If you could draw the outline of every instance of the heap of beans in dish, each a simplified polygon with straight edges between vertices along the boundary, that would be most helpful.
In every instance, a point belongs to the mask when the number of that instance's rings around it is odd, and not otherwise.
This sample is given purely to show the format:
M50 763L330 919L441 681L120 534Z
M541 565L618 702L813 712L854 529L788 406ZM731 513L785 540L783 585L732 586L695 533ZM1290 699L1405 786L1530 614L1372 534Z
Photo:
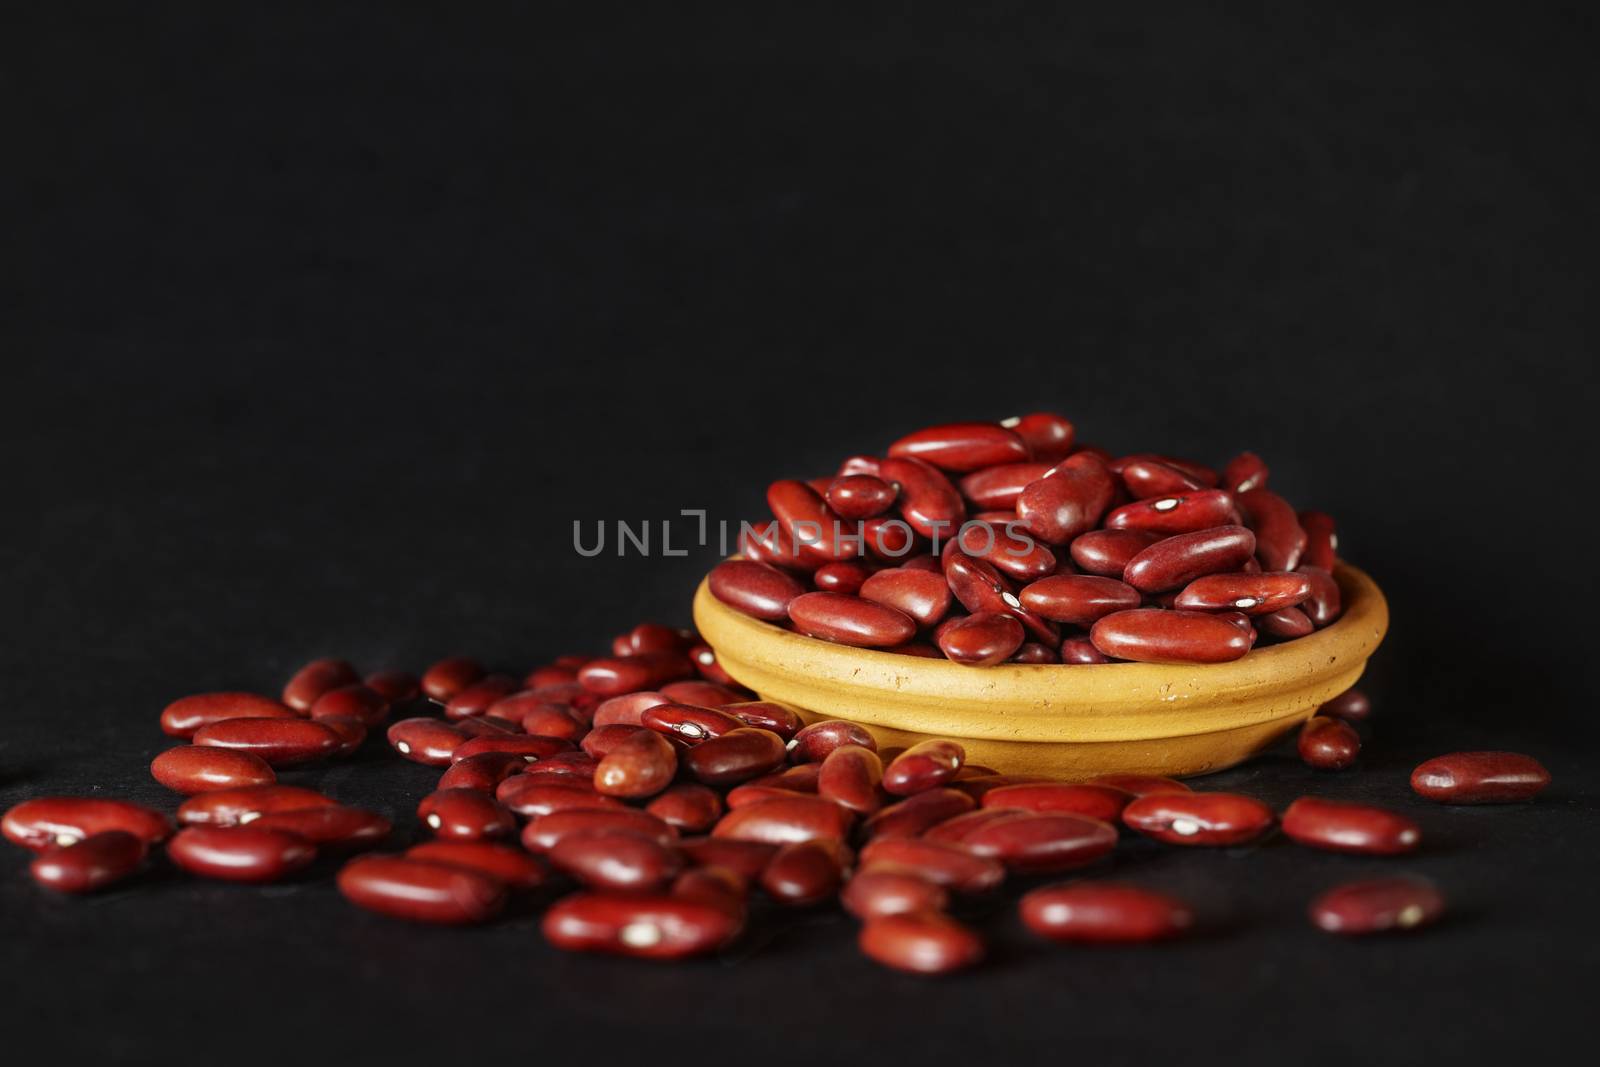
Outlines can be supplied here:
M743 613L827 641L982 666L1004 663L1211 663L1239 659L1259 642L1290 641L1333 623L1341 613L1334 524L1323 512L1299 511L1268 486L1269 468L1255 453L1241 453L1218 471L1185 458L1143 453L1120 456L1078 442L1071 421L1042 412L991 423L961 423L924 428L892 442L884 456L849 456L833 477L773 482L766 493L773 519L741 528L740 558L723 562L708 576L712 595Z

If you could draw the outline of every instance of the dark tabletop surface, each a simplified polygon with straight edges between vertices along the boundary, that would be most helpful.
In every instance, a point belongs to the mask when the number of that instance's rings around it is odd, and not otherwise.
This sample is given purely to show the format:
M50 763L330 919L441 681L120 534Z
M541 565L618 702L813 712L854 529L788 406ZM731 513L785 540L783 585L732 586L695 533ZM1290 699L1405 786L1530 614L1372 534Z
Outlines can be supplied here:
M59 899L32 885L20 850L0 850L0 1019L9 1035L47 1035L57 1054L215 1063L334 1053L546 1059L975 1062L1349 1062L1543 1061L1586 1045L1596 956L1593 641L1593 506L1595 88L1592 19L1563 9L1203 12L1192 4L1135 14L1002 4L947 17L918 7L892 16L556 6L326 4L87 9L61 4L9 19L0 289L10 510L1 529L0 808L39 793L101 793L175 806L147 774L166 701L210 688L273 690L316 654L409 669L463 651L520 671L565 651L597 650L641 618L687 623L689 594L716 547L673 559L574 555L572 521L755 517L768 479L812 475L926 422L1057 408L1112 451L1173 450L1219 463L1246 446L1266 456L1281 492L1339 517L1346 553L1387 590L1394 625L1364 684L1379 704L1359 770L1317 775L1283 752L1205 781L1283 804L1307 791L1390 804L1421 822L1427 843L1414 859L1378 861L1311 853L1278 840L1221 852L1127 845L1110 872L1186 894L1204 919L1194 940L1147 950L1049 948L1029 940L1007 893L971 911L993 938L982 970L940 982L892 975L859 958L842 914L764 917L729 958L670 967L554 953L532 908L472 931L403 926L351 908L333 891L326 862L292 884L250 889L153 873L93 899ZM1303 917L1310 896L1345 878L1401 869L1434 877L1452 901L1446 923L1408 938L1351 943L1315 932ZM1532 752L1556 775L1545 799L1513 809L1437 808L1408 794L1408 770L1427 755L1483 746ZM352 761L284 775L394 816L404 841L435 774L372 746Z

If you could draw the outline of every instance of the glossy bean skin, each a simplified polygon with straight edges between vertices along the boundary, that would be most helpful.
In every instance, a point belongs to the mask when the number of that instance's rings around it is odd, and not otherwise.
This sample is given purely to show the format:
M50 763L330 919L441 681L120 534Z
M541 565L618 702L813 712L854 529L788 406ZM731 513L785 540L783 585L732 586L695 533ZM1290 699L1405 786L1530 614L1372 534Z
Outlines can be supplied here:
M1023 896L1018 909L1024 924L1034 933L1049 940L1069 943L1112 944L1143 943L1166 940L1182 935L1193 926L1195 916L1187 904L1171 896L1135 886L1101 882L1084 882L1040 888Z
M599 810L560 810L536 817L524 828L521 839L523 845L528 851L542 854L550 851L564 838L574 835L601 835L615 833L634 834L649 837L665 847L676 842L677 834L669 825L643 811L627 808Z
M1007 515L997 522L980 525L981 519L974 519L964 525L953 540L958 550L977 559L981 559L1016 581L1030 581L1055 573L1059 565L1056 555L1049 547L1029 536L1015 519Z
M660 692L672 703L713 709L747 701L750 694L736 687L736 683L722 684L699 680L685 680L665 685ZM854 566L842 564L835 566Z
M746 789L771 788L786 792L803 793L815 795L818 791L821 763L805 763L788 766L751 780L729 792L728 799L732 801L736 793Z
M273 718L231 719L207 725L196 731L192 740L196 746L212 746L255 755L274 767L291 766L330 757L342 747L341 738L335 731L315 721Z
M697 783L680 783L670 787L650 801L645 810L682 833L696 834L709 832L724 812L724 805L721 797L713 790Z
M585 735L580 744L584 753L596 760L597 765L615 747L635 734L653 732L640 725L619 723L593 728Z
M1257 616L1254 621L1260 633L1281 640L1293 639L1312 633L1315 628L1311 621L1300 608L1288 608L1279 611Z
M858 595L864 599L898 610L910 618L919 626L925 628L934 626L948 614L952 599L951 589L942 574L904 568L888 568L872 575L862 585Z
M444 704L444 713L447 719L456 720L476 717L486 714L491 707L502 699L521 689L521 681L508 675L495 674L486 676L459 691Z
M415 701L422 695L420 681L416 676L408 672L391 670L371 673L363 679L363 685L379 694L390 707Z
M1364 691L1357 689L1350 689L1319 706L1317 714L1340 719L1351 722L1362 722L1370 718L1372 711L1372 702Z
M1227 463L1222 471L1220 484L1227 490L1236 494L1266 487L1269 475L1269 469L1263 460L1253 452L1245 451L1236 456Z
M311 661L297 671L285 686L281 702L302 715L308 714L316 699L328 690L359 683L361 678L350 664L340 659L326 658Z
M738 684L718 662L714 651L703 642L690 647L689 655L699 674L708 681L730 686Z
M1272 810L1253 798L1234 793L1152 793L1134 800L1122 811L1124 824L1146 835L1170 844L1206 846L1226 846L1252 841L1272 826L1274 819Z
M592 729L616 725L643 725L643 715L650 707L673 702L666 694L655 690L646 690L610 697L600 702L594 709L590 722Z
M586 779L570 778L566 783L543 780L525 775L509 777L495 788L495 799L514 814L529 819L557 811L580 810L621 810L625 805L620 800L597 793Z
M676 652L647 652L625 657L598 659L586 664L579 672L580 683L589 691L603 697L656 688L670 682L685 679L693 675L694 669L686 655Z
M915 744L896 757L885 767L882 784L886 791L897 796L907 796L944 785L957 775L965 759L965 751L958 743L942 739L932 739Z
M750 616L770 621L787 620L789 603L806 591L804 586L791 575L773 566L746 559L734 559L719 563L707 576L708 588L718 600Z
M1099 776L1091 780L1089 784L1102 785L1121 790L1137 797L1162 793L1188 793L1193 791L1181 781L1162 776L1131 773L1115 773Z
M568 751L541 758L526 769L520 777L528 780L564 784L579 784L591 789L594 770L598 765L598 760L581 751Z
M309 710L310 717L315 720L344 716L356 718L367 726L377 726L389 716L390 702L375 690L363 684L357 684L328 690L318 697Z
M520 891L536 889L546 881L546 871L541 861L521 849L508 845L486 842L447 840L432 840L410 847L403 858L467 869L501 881L510 889Z
M849 810L821 797L797 794L790 796L766 800L729 811L713 830L713 837L781 845L821 838L848 839L853 817Z
M1121 579L1129 562L1140 552L1163 539L1162 535L1148 530L1123 529L1117 530L1100 529L1088 531L1073 539L1070 548L1070 556L1075 565L1087 574L1101 577Z
M1089 453L1078 453L1067 458L1044 477L1027 485L1016 498L1017 517L1034 536L1049 544L1064 545L1097 526L1113 500L1115 485L1111 472L1099 457Z
M448 839L471 841L510 837L517 832L517 824L512 813L486 793L471 788L450 788L437 790L423 798L417 809L417 817L437 836Z
M1023 643L1007 662L1027 664L1058 664L1060 660L1059 655L1056 649L1038 642L1029 641Z
M1250 560L1256 549L1256 537L1246 528L1235 524L1217 527L1165 538L1138 552L1129 562L1123 573L1123 581L1145 594L1180 588L1207 574L1236 571Z
M1281 824L1284 834L1298 844L1329 851L1371 855L1395 855L1414 851L1421 841L1421 832L1415 822L1394 812L1372 806L1307 796L1295 800L1283 814Z
M1120 473L1130 463L1144 460L1153 461L1178 470L1201 486L1207 488L1214 488L1219 484L1220 478L1217 472L1208 467L1183 458L1153 453L1135 453L1108 462L1114 473Z
M564 837L547 853L551 865L593 890L622 893L653 893L663 891L682 869L682 860L674 850L652 837L623 832L603 834L575 834Z
M789 603L789 615L797 630L809 636L856 647L888 647L906 642L915 635L918 626L911 618L898 610L863 598L833 593L814 592L802 594Z
M1255 533L1257 544L1256 554L1265 570L1272 571L1291 571L1298 567L1308 539L1293 508L1281 497L1267 489L1259 488L1239 493L1235 499L1246 526Z
M167 856L179 867L197 876L232 881L255 883L280 880L309 865L315 856L315 846L297 834L245 825L229 827L192 826L179 831L167 845Z
M1132 794L1107 785L1073 784L1058 782L1042 782L1004 786L984 792L980 803L983 808L1016 808L1036 813L1061 813L1074 814L1114 824L1119 820L1122 811L1132 798Z
M443 704L488 673L481 663L469 657L459 656L436 661L424 673L420 682L420 688L427 697L437 703Z
M917 837L930 828L974 809L978 802L965 792L950 787L924 791L881 809L869 818L864 825L864 833L870 838Z
M777 734L786 741L795 737L804 725L803 720L792 710L781 705L759 701L723 705L718 710L738 719L746 726L767 730Z
M1249 616L1267 614L1299 605L1311 595L1311 578L1296 572L1262 572L1256 573L1214 574L1197 578L1183 588L1174 603L1175 609L1220 612L1239 612Z
M1022 625L1011 614L991 613L979 613L955 620L947 627L941 628L938 637L938 646L950 661L971 666L990 666L1007 661L1023 644L1024 632Z
M734 873L746 882L752 882L757 879L781 846L768 843L727 838L699 837L680 841L679 849L688 862L697 868L718 868Z
M1090 640L1099 651L1111 658L1151 663L1215 663L1236 660L1249 652L1252 643L1248 635L1227 621L1205 613L1141 608L1108 615L1094 624L1090 632Z
M831 482L825 494L826 502L835 514L847 520L865 519L883 514L892 507L898 494L895 487L871 474L853 474L839 477Z
M946 471L965 472L1006 463L1025 462L1031 458L1028 447L1016 433L995 423L970 422L928 427L902 437L890 446L887 454L894 459L918 459Z
M93 834L65 847L53 846L44 849L30 862L29 873L38 884L58 892L75 894L93 892L123 880L140 869L147 851L147 844L138 836L123 830L108 830Z
M630 799L636 799L654 796L671 784L678 767L677 753L672 744L661 734L651 729L640 729L610 749L600 761L594 776L594 789L601 794Z
M786 539L796 547L800 556L815 565L851 560L859 554L860 544L854 539L843 535L853 533L853 527L832 511L820 493L808 484L794 480L780 480L769 485L766 497L768 505Z
M647 652L685 652L693 642L692 632L653 622L641 622L625 635L629 655Z
M881 478L899 486L898 510L901 517L913 532L924 537L947 539L953 535L965 517L965 504L957 489L939 469L916 458L888 458L881 465Z
M1120 580L1092 575L1058 575L1043 578L1023 588L1018 595L1024 607L1045 618L1057 622L1086 627L1112 613L1139 607L1143 599L1138 591Z
M467 735L451 725L440 720L420 717L397 721L388 728L386 735L388 742L398 753L411 761L434 766L447 766L451 761L454 750L468 740Z
M150 767L152 776L164 787L185 795L190 795L220 789L269 784L276 782L276 776L270 765L259 757L249 753L209 746L191 745L165 750L153 760Z
M753 524L742 524L737 544L738 554L749 560L790 571L810 571L820 564L822 560L809 555L802 555L801 547L795 544L784 532L779 523L772 521Z
M870 870L858 872L845 886L840 895L840 902L847 912L864 921L889 915L923 912L943 912L949 905L949 896L945 889L907 870L898 870L886 863Z
M1213 489L1195 491L1137 501L1117 508L1104 518L1107 529L1139 529L1171 536L1239 523L1239 516L1231 493Z
M1019 462L992 466L977 470L959 480L959 491L977 509L1014 512L1017 497L1028 484L1045 476L1053 465L1049 462Z
M999 613L1010 614L1023 624L1035 639L1053 644L1060 640L1057 626L1034 613L1023 605L1009 579L1001 575L991 564L956 551L953 545L948 547L943 563L944 576L956 600L970 613Z
M641 724L656 733L675 738L689 745L695 745L741 728L745 725L740 719L714 708L675 703L665 703L648 708L641 717Z
M451 925L475 924L491 919L503 909L507 894L507 881L480 867L431 859L390 856L367 856L348 862L337 875L337 888L349 901L367 910L406 921Z
M1058 652L1061 663L1065 665L1085 665L1109 663L1110 659L1100 652L1087 637L1070 637L1063 640Z
M1117 832L1114 826L1100 820L1067 813L1026 815L1023 819L996 821L977 828L961 840L962 847L975 854L998 859L1009 870L1031 873L1054 872L1082 866L1108 855L1117 845Z
M154 844L166 839L172 832L172 821L165 815L148 807L130 802L97 798L39 797L12 806L0 820L0 833L14 844L33 850L69 846L91 836L113 830L131 833L147 844Z
M845 862L843 846L835 839L825 838L782 845L760 874L758 881L764 891L778 903L791 906L809 906L831 899L835 896L843 883Z
M722 907L689 898L659 895L633 896L582 892L557 902L545 915L541 928L550 945L566 951L597 952L645 959L676 960L713 953L732 941L742 929L742 917Z
M467 717L454 720L449 724L468 738L520 736L518 724L484 714L474 717Z
M364 742L367 736L367 727L362 721L351 716L331 715L316 720L333 731L340 738L340 748L333 754L337 757L348 756L356 752Z
M828 563L818 568L812 575L813 583L818 591L832 592L848 595L856 595L871 572L861 565L853 562Z
M1444 914L1445 900L1432 883L1411 876L1368 880L1344 884L1326 892L1314 900L1310 907L1310 916L1314 925L1329 933L1355 936L1413 929L1435 922Z
M569 741L575 741L586 729L567 706L538 700L527 693L519 693L503 699L491 708L489 714L495 717L518 722L525 734Z
M864 871L883 866L898 870L909 870L941 887L963 894L981 894L997 888L1005 878L1005 867L994 858L978 855L958 846L919 838L879 837L869 842L860 853L858 869Z
M1410 781L1413 791L1424 798L1445 804L1492 804L1515 803L1531 800L1549 785L1552 776L1540 762L1529 756L1518 753L1495 751L1455 752L1428 760L1414 769Z
M983 943L977 934L953 919L936 912L894 914L875 918L864 924L858 937L858 945L863 954L885 966L910 973L931 975L955 972L976 965L983 957Z
M249 823L252 828L281 831L299 836L318 848L370 848L382 843L393 829L388 819L373 811L339 805L326 805L264 814Z
M1046 463L1058 463L1071 453L1076 440L1075 427L1069 420L1055 413L1031 413L1026 415L1010 417L1001 421L1000 426L1010 429L1022 438L1034 460Z
M1017 809L980 809L953 818L930 828L923 833L922 840L943 845L963 845L968 837L980 829L1000 823L1030 818L1030 812Z
M1337 621L1342 611L1342 595L1337 582L1329 572L1308 565L1300 567L1299 572L1310 584L1308 598L1298 606L1318 629Z
M1327 514L1317 511L1302 511L1296 516L1307 537L1306 547L1302 557L1302 566L1310 565L1330 572L1334 570L1337 559L1338 540L1334 520Z
M268 813L337 805L337 801L305 787L276 784L206 792L191 797L180 805L176 816L181 825L229 826L246 824Z
M669 891L670 897L694 902L722 910L733 919L742 922L746 913L746 901L750 888L750 879L727 867L695 867L685 871L675 879Z
M212 692L192 695L178 699L167 706L159 717L162 731L174 737L191 738L198 729L212 723L235 718L267 718L272 717L290 719L300 717L293 709L278 701L252 693L238 692Z
M876 752L863 746L845 745L833 750L821 764L817 782L817 794L861 815L870 815L884 806L884 795L880 785L883 775L883 764Z
M515 753L499 752L481 752L463 759L455 760L439 779L436 788L441 790L460 788L472 789L491 795L504 780L520 773L527 765L527 759Z
M1207 487L1197 479L1177 468L1152 458L1134 458L1121 463L1117 472L1130 495L1137 500L1150 499L1203 490Z
M514 734L486 734L481 736L466 738L452 749L448 758L450 763L454 764L491 754L505 755L518 757L525 763L532 763L562 754L570 754L572 750L571 742L556 738Z
M752 727L742 727L688 749L681 758L686 771L699 782L714 786L729 786L765 774L783 765L787 757L787 750L781 737L770 731Z
M1350 725L1341 720L1313 715L1302 728L1297 739L1297 750L1303 762L1318 770L1343 770L1354 764L1359 755L1361 746L1360 737Z

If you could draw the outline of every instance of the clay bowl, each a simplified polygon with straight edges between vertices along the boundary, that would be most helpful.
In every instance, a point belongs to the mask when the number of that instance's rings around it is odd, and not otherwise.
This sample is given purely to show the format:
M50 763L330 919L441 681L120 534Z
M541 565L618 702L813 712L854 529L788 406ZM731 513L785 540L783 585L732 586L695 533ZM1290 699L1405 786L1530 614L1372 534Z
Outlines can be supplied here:
M1331 626L1298 640L1256 649L1232 663L1204 665L1011 665L983 668L843 646L787 631L742 614L715 599L702 581L692 605L696 626L726 672L762 698L792 707L808 721L839 718L859 722L874 734L881 749L903 747L934 736L958 740L970 761L1011 774L1041 774L1069 781L1120 771L1191 777L1233 766L1262 751L1311 715L1319 705L1354 685L1387 630L1388 609L1381 591L1364 572L1341 563L1335 575L1343 593L1344 615Z

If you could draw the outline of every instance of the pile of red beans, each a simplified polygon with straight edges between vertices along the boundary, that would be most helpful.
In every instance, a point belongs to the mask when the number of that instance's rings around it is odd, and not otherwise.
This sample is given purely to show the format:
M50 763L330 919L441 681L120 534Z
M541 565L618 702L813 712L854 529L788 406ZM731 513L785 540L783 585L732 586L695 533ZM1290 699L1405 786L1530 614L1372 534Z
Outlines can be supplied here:
M1334 522L1322 512L1299 511L1267 487L1268 468L1256 454L1244 452L1218 471L1185 459L1149 453L1121 456L1078 444L1072 422L1043 412L994 423L960 423L921 429L890 444L885 457L849 456L833 477L773 482L766 493L772 521L741 527L740 558L713 569L708 585L716 598L751 616L825 640L983 667L1000 663L1211 663L1240 659L1258 642L1290 641L1333 623L1341 613Z
M420 679L393 671L361 677L343 660L317 660L296 673L278 699L242 692L205 693L176 700L160 716L163 731L186 742L161 753L150 766L155 780L183 797L175 815L111 798L45 797L13 806L0 824L8 840L37 852L30 871L41 885L64 892L94 891L139 873L158 844L172 865L196 877L263 883L296 876L321 853L344 857L337 889L356 906L398 919L454 925L490 921L520 895L523 907L544 907L543 934L558 948L665 960L715 953L739 939L757 896L789 909L841 906L860 921L859 948L882 965L917 973L943 973L974 965L985 953L981 934L959 918L963 898L993 893L1006 879L1104 868L1125 832L1188 848L1260 842L1275 827L1299 847L1386 856L1413 853L1422 841L1417 824L1399 813L1307 795L1279 813L1248 795L1195 791L1171 779L1129 773L1077 784L1002 774L966 763L962 746L942 739L884 753L862 726L838 720L806 724L786 707L755 700L721 671L711 650L684 631L644 623L618 638L609 658L564 657L523 677L493 673L467 657L436 662ZM1178 937L1202 922L1186 902L1139 885L1089 878L1030 889L1018 903L1024 925L1044 940L1068 942L1142 942ZM404 852L378 852L395 834L387 818L278 778L280 770L349 754L399 709L408 709L384 734L399 757L442 769L435 790L421 799ZM1444 899L1426 880L1396 877L1335 886L1310 904L1311 921L1331 933L1360 934L1417 927L1440 916ZM1418 794L1449 804L1529 800L1550 781L1537 761L1513 753L1457 753L1424 763L1412 778ZM1355 753L1321 735L1367 717L1371 704L1354 691L1325 706L1300 739L1302 751L1336 754L1325 766L1346 766Z

